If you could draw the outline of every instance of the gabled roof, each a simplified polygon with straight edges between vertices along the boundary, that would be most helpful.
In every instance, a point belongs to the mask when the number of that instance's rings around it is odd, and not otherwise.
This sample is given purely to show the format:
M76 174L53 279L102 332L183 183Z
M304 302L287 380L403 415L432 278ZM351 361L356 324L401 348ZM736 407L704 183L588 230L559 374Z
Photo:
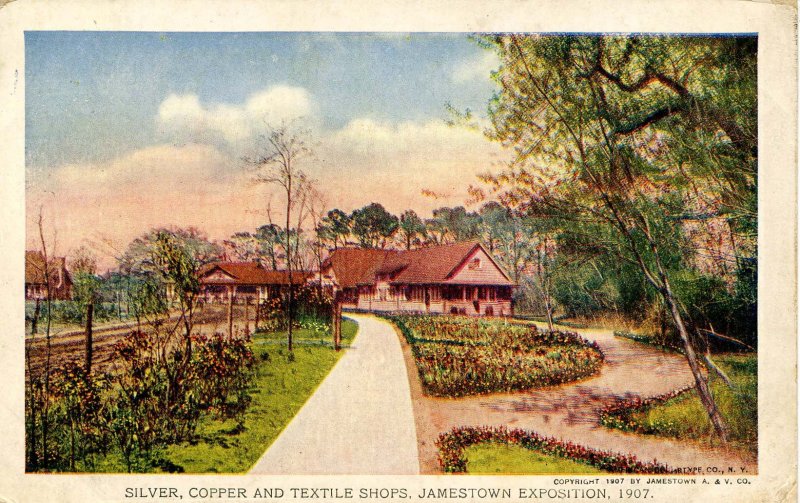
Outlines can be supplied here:
M218 269L234 279L236 284L259 285L289 285L288 271L283 270L279 271L267 270L259 262L214 262L204 266L199 270L198 275L202 280ZM296 285L304 283L310 274L306 271L293 271L292 279L292 283Z
M44 255L39 251L33 251L27 250L25 257L25 282L31 284L45 284L45 278ZM49 273L51 277L51 282L54 282L56 286L60 286L65 281L68 285L73 281L66 267L65 257L54 257L49 260Z
M365 284L374 284L378 275L387 275L391 283L400 284L430 284L445 283L474 252L478 248L483 250L505 279L500 285L509 286L514 285L508 275L494 260L485 248L477 240L446 245L435 246L406 251L359 249L341 249L334 251L326 262L326 266L332 266L336 280L340 287L347 288Z
M377 273L387 256L397 252L384 250L352 248L343 248L333 251L323 265L323 269L332 266L338 285L343 288L351 288L361 284L368 284L373 282Z

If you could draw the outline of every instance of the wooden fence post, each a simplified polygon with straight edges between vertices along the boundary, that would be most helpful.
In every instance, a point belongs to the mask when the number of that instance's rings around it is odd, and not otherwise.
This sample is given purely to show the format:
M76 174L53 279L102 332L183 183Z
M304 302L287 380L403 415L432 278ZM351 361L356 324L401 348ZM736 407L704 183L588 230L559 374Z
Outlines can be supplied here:
M91 373L93 350L93 335L92 331L93 317L93 310L94 304L91 302L87 304L85 334L85 370L87 374Z

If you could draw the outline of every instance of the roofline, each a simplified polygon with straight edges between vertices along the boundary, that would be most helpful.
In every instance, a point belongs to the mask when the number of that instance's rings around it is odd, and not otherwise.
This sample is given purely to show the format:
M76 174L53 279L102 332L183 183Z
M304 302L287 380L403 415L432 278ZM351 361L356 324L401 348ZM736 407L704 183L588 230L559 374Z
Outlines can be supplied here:
M469 250L462 259L445 277L445 279L449 279L456 271L464 265L468 257L474 252L476 248L481 248L493 264L510 283L516 285L505 270L497 262L490 253L480 241L476 241L474 246L469 249Z

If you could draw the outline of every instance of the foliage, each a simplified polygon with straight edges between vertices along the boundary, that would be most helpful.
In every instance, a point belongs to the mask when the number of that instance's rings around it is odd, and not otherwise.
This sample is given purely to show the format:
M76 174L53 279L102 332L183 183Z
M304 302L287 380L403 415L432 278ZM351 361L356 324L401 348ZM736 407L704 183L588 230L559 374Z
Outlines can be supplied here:
M609 472L638 474L657 473L670 473L670 468L655 461L645 463L640 461L634 456L595 450L569 442L565 442L551 437L544 437L536 433L518 429L507 429L503 427L487 427L459 427L439 435L436 444L439 449L439 462L442 470L448 473L466 472L468 468L464 453L465 449L473 445L485 443L494 443L520 446L527 449L553 456L564 458Z
M196 428L203 415L232 419L242 425L252 383L253 354L248 341L215 335L211 337L196 337L193 357L188 361L169 335L157 327L150 333L132 331L115 345L113 356L114 373L104 375L87 374L84 366L74 362L66 364L52 373L49 393L45 392L39 377L26 395L26 419L28 431L41 427L44 416L32 414L47 402L50 406L48 451L45 457L38 443L26 451L26 467L28 471L56 470L61 471L102 471L110 459L118 458L127 472L150 471L157 467L168 468L162 456L167 445L195 439Z
M346 245L348 238L351 234L351 228L352 222L351 217L341 210L334 209L327 212L326 216L321 219L320 225L318 231L325 242L329 242L333 249Z
M414 210L406 210L401 215L399 221L399 235L406 250L410 250L414 246L420 247L426 235L426 228L424 223Z
M211 337L195 336L191 365L193 369L194 388L197 392L197 400L201 408L218 414L223 417L236 417L240 424L244 417L244 412L250 401L248 387L251 381L251 371L254 364L254 355L249 346L249 340L238 338L232 339L215 332Z
M77 469L90 470L94 467L95 455L105 450L107 431L101 428L105 405L100 397L107 387L105 376L97 376L86 373L84 364L76 362L69 362L54 370L50 376L49 393L45 393L42 378L33 378L35 382L26 395L26 431L43 428L42 421L48 421L49 438L46 457L40 444L28 444L26 451L26 471L34 471L44 469L52 471L73 471ZM43 409L44 401L48 401L50 414L45 418L31 412Z
M161 264L157 264L158 258L157 249L163 248L165 236L167 236L172 247L180 249L182 253L188 256L199 265L215 261L220 259L222 251L218 245L211 243L202 231L194 227L183 228L175 227L165 227L163 228L154 228L131 242L128 246L120 259L120 271L125 274L131 274L138 277L143 276L160 276L162 272Z
M196 441L169 445L163 454L171 463L190 473L242 473L250 469L296 414L328 374L344 352L334 352L329 346L309 344L317 341L319 335L312 330L298 329L296 333L298 348L294 351L295 359L290 362L286 357L284 334L280 332L260 332L255 334L252 342L254 361L253 372L254 376L250 389L251 400L241 423L231 418L220 420L213 416L201 416L196 433ZM356 324L345 319L342 324L342 335L345 346L351 342L357 331Z
M378 203L372 203L364 207L355 210L350 217L352 234L355 236L361 246L365 248L385 248L397 231L399 227L399 219L395 216L386 211L382 205Z
M657 396L645 398L633 397L621 400L602 408L599 423L607 427L644 434L684 439L694 439L713 444L713 429L703 411L702 406L691 385ZM730 388L720 379L714 379L711 387L724 416L728 419L731 427L731 438L735 443L754 454L757 450L757 417L758 413L757 356L752 354L727 354L714 357L715 361L732 380L734 388Z
M333 298L330 289L320 288L316 285L306 283L295 288L293 302L293 324L295 328L311 326L329 326L332 319ZM260 327L265 331L273 331L287 328L288 324L289 298L287 294L260 302L259 311Z
M517 201L529 215L549 221L560 231L561 248L587 261L602 255L632 265L660 298L681 340L703 402L720 436L726 438L726 427L701 376L692 339L692 317L675 287L681 272L689 268L700 272L738 268L755 256L757 158L756 85L756 39L752 37L666 37L598 35L579 36L521 35L488 35L483 42L497 52L503 64L494 75L502 89L489 106L492 125L489 135L517 153L506 171L488 179L507 200Z
M604 356L596 344L587 342L575 333L537 330L536 326L465 318L418 316L398 316L392 318L410 343L424 390L429 395L454 397L475 394L521 390L569 382L590 376L599 370Z

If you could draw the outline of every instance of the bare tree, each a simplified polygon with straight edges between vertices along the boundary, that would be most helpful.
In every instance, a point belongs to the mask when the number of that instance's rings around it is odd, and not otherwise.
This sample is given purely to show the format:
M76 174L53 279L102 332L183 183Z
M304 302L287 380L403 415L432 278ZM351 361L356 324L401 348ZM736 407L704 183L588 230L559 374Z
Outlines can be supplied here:
M285 124L277 128L271 129L260 137L262 143L260 152L255 157L243 157L244 162L253 170L255 182L277 186L285 198L285 222L283 246L286 256L288 283L287 333L288 351L293 351L292 341L294 314L293 310L294 298L294 270L292 256L292 213L300 223L305 211L303 207L306 193L310 182L308 176L300 167L302 163L312 156L312 150L308 143L309 130L295 130Z

